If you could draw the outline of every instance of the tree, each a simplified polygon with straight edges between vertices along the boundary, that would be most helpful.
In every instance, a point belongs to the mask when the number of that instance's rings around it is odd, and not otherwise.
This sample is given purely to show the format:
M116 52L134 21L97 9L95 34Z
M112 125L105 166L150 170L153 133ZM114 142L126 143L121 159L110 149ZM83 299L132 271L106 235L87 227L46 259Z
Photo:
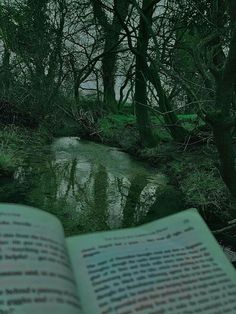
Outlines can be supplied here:
M11 53L6 44L4 42L4 49L2 61L2 64L0 68L0 90L2 97L7 97L8 95L9 90L10 86L12 80L11 67L10 63Z
M135 104L135 111L140 135L143 146L147 147L151 147L156 146L158 139L154 137L151 126L150 122L148 106L147 99L147 81L148 79L146 74L147 72L147 54L148 46L150 35L149 28L152 24L152 17L154 10L155 4L160 1L155 1L151 0L147 1L143 0L139 23L138 35L137 40L137 46L135 50L136 59L135 72L135 94L134 98Z
M22 67L27 69L28 93L29 101L34 104L31 110L39 119L43 118L50 110L49 108L61 82L62 62L61 56L64 26L66 11L65 0L49 1L51 0L38 0L34 1L30 0L26 0L21 3L5 3L0 6L0 13L2 21L0 26L3 39L8 50L14 53L20 61ZM56 17L53 22L53 9Z
M208 1L194 1L195 6L186 7L185 2L181 0L177 3L186 10L185 15L185 23L191 19L193 34L198 40L199 44L188 42L188 49L192 58L199 81L207 92L203 94L202 100L199 96L199 103L203 103L199 109L204 113L205 120L211 127L213 131L213 138L218 152L220 165L220 172L223 180L230 191L235 208L236 192L236 182L235 155L233 143L232 133L236 121L234 103L234 88L236 80L236 74L235 70L236 66L236 3L232 0L224 1L220 0ZM194 19L190 18L194 15Z
M104 51L102 59L102 71L104 94L104 103L107 109L113 112L117 112L117 105L115 93L115 79L116 71L117 55L117 51L119 44L119 38L123 23L127 17L129 5L129 1L125 0L114 0L114 8L115 12L119 12L119 17L113 12L112 17L112 21L110 22L108 17L104 10L105 4L104 6L101 0L91 0L92 5L95 18L99 23L102 29L104 36Z
M132 44L133 36L127 25L122 23L128 38L129 47L136 57L136 66L135 95L136 112L137 120L143 144L150 147L154 145L158 142L158 138L154 138L149 131L150 125L147 108L148 106L147 95L148 97L147 85L144 89L145 82L151 82L152 86L154 89L158 98L159 115L162 115L165 122L165 126L175 140L179 142L185 142L189 134L182 126L171 104L171 92L169 96L163 87L163 83L161 79L160 70L163 60L160 59L159 55L161 55L159 46L156 39L157 35L152 28L153 20L153 12L157 10L156 5L161 1L151 1L143 2L142 8L140 8L136 0L133 0L132 2L135 8L136 7L140 17L140 21L138 27L139 30L137 38L137 48L135 49ZM158 14L155 18L155 20L161 19L160 28L164 27L162 21L166 19L166 16L160 17ZM166 50L167 44L167 40L163 38L164 46L163 50ZM152 39L152 46L150 46L150 39ZM150 143L147 142L147 138L150 138ZM153 58L152 53L154 51L155 58ZM168 38L169 42L172 38ZM147 132L148 136L144 135Z
M221 175L231 194L236 201L236 180L235 157L232 135L232 129L236 122L235 112L232 108L232 97L236 80L236 13L236 3L232 0L228 0L228 7L229 13L231 20L231 37L228 54L222 68L215 74L216 86L215 107L213 110L206 112L206 120L211 124L216 145L219 154Z

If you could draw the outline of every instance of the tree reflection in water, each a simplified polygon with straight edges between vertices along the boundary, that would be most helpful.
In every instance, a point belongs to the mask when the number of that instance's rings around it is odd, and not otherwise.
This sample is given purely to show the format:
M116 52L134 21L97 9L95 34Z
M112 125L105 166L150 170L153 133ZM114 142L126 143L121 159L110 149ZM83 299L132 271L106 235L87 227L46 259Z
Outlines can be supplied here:
M102 145L74 140L70 138L56 141L52 147L51 151L46 151L43 156L31 155L24 167L20 169L16 175L15 182L21 182L22 187L27 181L27 188L21 203L32 205L46 210L56 215L61 219L68 234L79 233L124 227L128 227L137 224L141 213L146 212L155 200L155 192L158 186L165 186L167 182L166 178L162 175L153 173L153 169L149 168L144 164L131 159L130 156L118 150ZM10 201L14 201L14 196L12 195Z

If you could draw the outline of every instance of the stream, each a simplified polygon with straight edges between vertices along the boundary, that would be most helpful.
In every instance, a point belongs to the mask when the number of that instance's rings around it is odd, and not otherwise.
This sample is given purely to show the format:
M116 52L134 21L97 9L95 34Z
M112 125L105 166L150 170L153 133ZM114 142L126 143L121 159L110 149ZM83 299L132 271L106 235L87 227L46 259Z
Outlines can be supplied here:
M20 154L23 159L15 174L13 179L1 179L0 186L0 202L18 203L39 208L56 215L62 223L67 236L83 233L121 228L134 226L163 217L169 214L175 213L185 208L182 195L171 186L167 177L159 171L145 163L136 160L129 155L115 148L92 142L81 140L75 137L63 137L55 139L51 145L33 148L29 147L23 148ZM236 261L236 253L225 247L225 252L231 261Z
M13 180L6 180L1 184L0 195L0 200L4 202L11 202L34 206L47 211L55 215L62 221L67 235L132 226L139 224L144 219L147 212L151 210L154 219L163 216L176 210L179 203L178 192L175 200L172 196L170 202L170 194L175 196L176 192L169 186L167 177L145 163L138 161L116 148L81 140L74 137L56 138L53 143L38 150L28 149L24 150L24 161L22 166L17 169Z

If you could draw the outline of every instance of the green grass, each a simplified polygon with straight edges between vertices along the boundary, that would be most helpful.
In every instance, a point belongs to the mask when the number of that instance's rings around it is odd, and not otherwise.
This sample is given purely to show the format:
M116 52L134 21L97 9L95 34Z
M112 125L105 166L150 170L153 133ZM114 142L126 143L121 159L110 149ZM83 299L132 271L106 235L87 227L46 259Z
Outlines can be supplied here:
M41 130L33 131L29 129L24 128L13 125L7 126L0 126L0 177L12 177L15 171L23 162L26 149L34 147L41 147L42 144L45 143L46 136Z
M117 114L115 115L110 115L106 116L99 120L99 128L101 137L107 142L121 147L125 150L130 150L128 151L136 150L139 145L139 139L138 130L137 130L135 117L132 115L121 115Z
M1 152L0 157L0 177L9 177L13 176L15 169L15 161L13 156L8 153L4 152Z

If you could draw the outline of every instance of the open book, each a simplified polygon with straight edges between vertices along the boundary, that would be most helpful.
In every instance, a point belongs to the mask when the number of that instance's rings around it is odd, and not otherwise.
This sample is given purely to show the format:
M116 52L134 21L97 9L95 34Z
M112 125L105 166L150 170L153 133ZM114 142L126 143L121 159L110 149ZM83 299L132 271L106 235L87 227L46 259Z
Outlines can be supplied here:
M236 271L226 257L197 211L192 209L134 228L126 229L75 236L65 239L61 223L52 215L40 210L25 206L9 204L0 204L0 314L77 314L81 313L90 314L126 314L130 313L171 314L187 314L202 313L206 314L227 313L236 314Z

